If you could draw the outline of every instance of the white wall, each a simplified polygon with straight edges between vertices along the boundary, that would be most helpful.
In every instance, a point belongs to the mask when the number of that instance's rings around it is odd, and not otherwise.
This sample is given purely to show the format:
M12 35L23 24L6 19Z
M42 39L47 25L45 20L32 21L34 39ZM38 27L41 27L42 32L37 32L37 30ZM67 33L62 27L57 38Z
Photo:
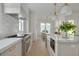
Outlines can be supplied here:
M41 35L40 28L40 23L43 23L41 22L45 23L46 22L51 24L51 35L53 35L53 33L54 29L53 31L54 22L51 20L51 16L47 16L43 15L43 16L38 14L32 13L31 15L31 19L30 28L32 33L33 31L33 38L36 39L40 39Z
M32 15L31 13L29 25L30 29L29 29L32 34L32 39L36 39L34 38L35 36L35 30L34 26L35 28L34 24L35 26L35 21L34 14Z
M51 16L47 16L47 19L45 15L41 16L43 15L37 15L39 14L32 13L31 15L31 19L30 22L31 20L30 27L31 32L33 32L33 38L36 39L38 38L38 40L41 34L40 31L40 23L42 22L46 22L51 23L51 35L53 35L55 31L55 25L56 25L55 21L52 20L53 15L51 18ZM73 12L71 16L67 17L66 19L70 20L73 19L74 20L77 27L76 30L76 34L79 35L79 13L77 12ZM62 20L61 18L60 20Z
M15 20L17 19L10 17L12 16L6 15L5 15L3 10L4 10L3 6L4 5L0 4L0 36L4 36L3 37L8 35L12 35L17 33L18 24L18 20Z

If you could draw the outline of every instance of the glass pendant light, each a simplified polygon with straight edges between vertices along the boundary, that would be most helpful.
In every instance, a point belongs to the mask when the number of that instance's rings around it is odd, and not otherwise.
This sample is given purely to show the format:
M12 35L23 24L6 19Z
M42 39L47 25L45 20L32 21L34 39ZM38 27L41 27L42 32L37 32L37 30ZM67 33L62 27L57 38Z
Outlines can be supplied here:
M57 21L63 20L61 21L65 20L65 16L63 16L59 14L57 14L57 8L56 10L57 5L58 4L54 3L55 8L54 17L53 15L52 20Z
M60 14L60 15L64 16L68 16L72 15L72 11L68 4L69 3L65 3L63 8L61 9Z
M56 3L54 3L55 9L54 15L52 19L53 20L57 20L58 18L56 10Z

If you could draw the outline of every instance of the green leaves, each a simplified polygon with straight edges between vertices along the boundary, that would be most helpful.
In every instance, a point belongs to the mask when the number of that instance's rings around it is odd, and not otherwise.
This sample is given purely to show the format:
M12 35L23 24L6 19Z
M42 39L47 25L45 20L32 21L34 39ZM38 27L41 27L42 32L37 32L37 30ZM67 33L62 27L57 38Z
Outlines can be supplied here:
M66 21L64 22L59 26L58 31L61 32L67 32L75 29L76 27L76 25L71 22Z

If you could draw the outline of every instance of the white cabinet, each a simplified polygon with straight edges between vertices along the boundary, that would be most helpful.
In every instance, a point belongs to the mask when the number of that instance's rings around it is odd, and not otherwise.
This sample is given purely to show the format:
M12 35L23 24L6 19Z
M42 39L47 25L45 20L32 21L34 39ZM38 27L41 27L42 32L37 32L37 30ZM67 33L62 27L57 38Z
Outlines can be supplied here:
M79 42L77 45L77 53L79 57Z
M77 51L78 53L78 49L76 44L69 44L65 43L67 44L63 43L59 43L61 44L58 44L57 49L58 56L77 56L78 55Z
M16 56L17 52L16 51L16 45L13 45L13 46L9 48L5 51L2 53L1 52L1 56Z
M2 56L21 56L22 54L22 46L21 48L22 45L20 40L19 42L18 42L15 44L14 44L6 50L0 54Z
M22 56L22 41L18 41L20 42L17 42L16 49L17 53L15 54L18 56Z
M20 13L20 3L4 3L4 13L12 13L17 14L15 13Z

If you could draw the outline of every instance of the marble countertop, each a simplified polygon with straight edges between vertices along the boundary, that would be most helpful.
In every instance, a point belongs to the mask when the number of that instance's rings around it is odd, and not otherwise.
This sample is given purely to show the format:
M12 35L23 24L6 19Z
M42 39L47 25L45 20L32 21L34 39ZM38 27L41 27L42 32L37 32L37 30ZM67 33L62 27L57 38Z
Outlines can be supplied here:
M12 37L8 38L1 38L0 41L0 53L4 52L5 50L12 46L12 44L14 44L18 42L19 41L23 40L23 37L18 37L20 38L14 37L10 38ZM31 36L32 33L27 33L25 34L30 34L25 37L25 38L29 38L27 37Z
M4 38L6 39L1 39L0 42L0 53L2 53L3 52L14 44L23 39L21 38Z
M0 39L0 53L2 53L3 52L14 44L18 42L19 41L23 40L23 37L17 38L18 37L14 37L12 38L4 38ZM27 37L31 36L32 33L27 33L25 34L30 34L25 37L25 38L29 38Z
M52 38L54 40L59 43L79 43L79 36L76 36L72 38L65 38L54 36L48 36L48 38Z

